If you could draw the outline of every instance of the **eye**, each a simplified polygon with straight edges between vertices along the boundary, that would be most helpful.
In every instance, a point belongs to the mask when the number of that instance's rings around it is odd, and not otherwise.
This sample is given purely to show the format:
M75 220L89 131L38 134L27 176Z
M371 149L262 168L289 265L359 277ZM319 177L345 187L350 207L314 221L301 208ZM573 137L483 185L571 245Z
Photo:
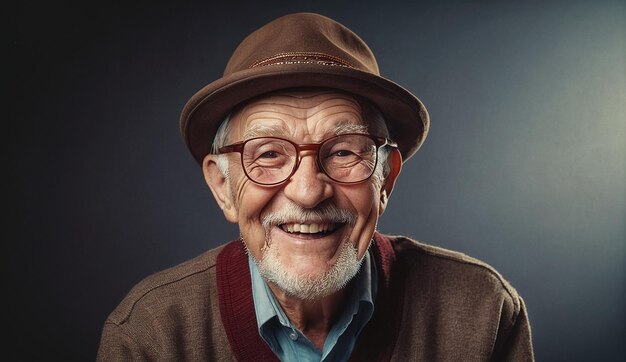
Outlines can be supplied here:
M267 158L267 159L271 158L275 158L279 157L279 155L277 151L265 151L267 152L263 152L259 157L260 158Z
M339 157L346 157L350 156L354 154L352 151L346 150L339 150L334 152L333 151L333 155Z
M259 142L251 145L250 146L253 151L254 159L259 160L269 161L284 157L288 154L287 145L283 142L271 139L269 140L265 140L261 139L260 141L264 141L264 143Z

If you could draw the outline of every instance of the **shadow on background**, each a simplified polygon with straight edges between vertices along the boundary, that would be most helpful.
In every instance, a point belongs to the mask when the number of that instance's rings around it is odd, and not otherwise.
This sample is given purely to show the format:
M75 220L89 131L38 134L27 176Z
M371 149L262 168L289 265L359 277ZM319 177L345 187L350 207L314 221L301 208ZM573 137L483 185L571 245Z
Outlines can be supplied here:
M224 221L178 133L178 115L187 99L204 85L219 77L235 45L252 30L279 16L296 11L314 11L332 17L355 31L370 45L378 59L382 75L405 86L424 101L432 116L432 131L423 148L405 167L378 230L388 233L408 235L428 243L462 251L494 265L523 295L529 310L538 361L616 360L625 355L626 127L626 6L618 1L482 2L401 2L289 1L271 3L228 1L218 6L204 3L25 2L10 4L10 66L5 70L11 82L5 149L9 165L8 222L4 239L4 311L1 322L10 335L5 352L21 360L48 359L93 360L104 320L135 282L150 274L181 262L239 235L236 228Z

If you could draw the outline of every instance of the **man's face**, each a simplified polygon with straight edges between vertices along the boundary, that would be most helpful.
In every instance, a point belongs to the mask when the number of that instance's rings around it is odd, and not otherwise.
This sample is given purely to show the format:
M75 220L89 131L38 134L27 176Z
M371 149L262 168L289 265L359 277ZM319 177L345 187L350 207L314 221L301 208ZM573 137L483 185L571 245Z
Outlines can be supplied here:
M216 196L229 220L238 223L241 235L249 252L261 269L271 269L286 277L315 284L328 275L352 269L345 278L351 278L358 269L359 264L369 246L379 216L383 209L391 186L384 187L373 177L360 183L347 185L334 182L318 169L315 151L302 151L299 168L288 180L278 186L262 186L253 182L244 174L238 153L227 154L229 162L229 177L220 188L213 185L210 180L216 175L206 177L213 191L222 193L222 201ZM274 136L284 138L299 144L319 142L339 133L368 132L375 135L386 136L379 126L369 125L363 118L360 105L355 99L346 94L328 91L304 91L271 95L251 102L232 115L227 144L261 136ZM324 287L332 289L318 295L329 294L344 285ZM205 169L210 165L214 156L206 156ZM394 180L398 172L392 172ZM343 217L333 216L341 213Z

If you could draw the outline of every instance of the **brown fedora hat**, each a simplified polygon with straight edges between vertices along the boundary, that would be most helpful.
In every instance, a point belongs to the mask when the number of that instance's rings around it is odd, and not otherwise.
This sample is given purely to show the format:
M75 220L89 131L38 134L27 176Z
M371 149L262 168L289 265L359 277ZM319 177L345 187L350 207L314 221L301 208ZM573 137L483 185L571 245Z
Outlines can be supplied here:
M375 57L367 44L348 28L324 16L310 13L297 13L281 17L265 25L245 38L232 55L226 67L223 77L209 84L196 93L186 104L181 114L180 123L181 132L185 142L196 160L200 163L211 150L213 139L219 126L232 109L242 102L266 93L283 89L303 87L320 87L337 89L363 97L378 107L385 117L391 139L397 143L404 160L412 156L423 143L429 128L429 115L421 101L407 90L393 82L381 77Z

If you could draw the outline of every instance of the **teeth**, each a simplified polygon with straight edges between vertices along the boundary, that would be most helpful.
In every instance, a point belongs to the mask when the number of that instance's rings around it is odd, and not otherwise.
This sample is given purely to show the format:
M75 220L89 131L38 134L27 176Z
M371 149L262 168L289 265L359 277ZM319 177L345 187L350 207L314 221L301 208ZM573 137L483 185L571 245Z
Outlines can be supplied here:
M310 234L334 230L335 224L325 224L327 223L319 224L314 223L310 224L305 224L292 223L288 224L284 224L283 229L291 233L306 233Z

